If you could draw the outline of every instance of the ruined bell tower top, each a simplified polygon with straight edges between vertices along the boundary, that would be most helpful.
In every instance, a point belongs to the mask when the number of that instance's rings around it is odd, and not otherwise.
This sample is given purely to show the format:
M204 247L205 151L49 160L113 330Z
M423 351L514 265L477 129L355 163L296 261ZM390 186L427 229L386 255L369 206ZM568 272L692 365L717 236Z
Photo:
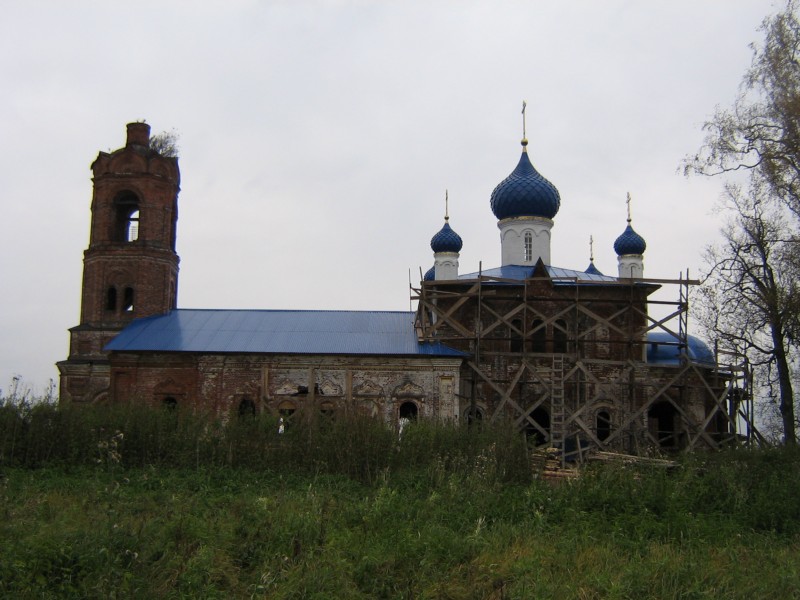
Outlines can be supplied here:
M149 147L150 133L150 127L147 123L141 122L127 123L127 139L126 146L139 145L137 146Z

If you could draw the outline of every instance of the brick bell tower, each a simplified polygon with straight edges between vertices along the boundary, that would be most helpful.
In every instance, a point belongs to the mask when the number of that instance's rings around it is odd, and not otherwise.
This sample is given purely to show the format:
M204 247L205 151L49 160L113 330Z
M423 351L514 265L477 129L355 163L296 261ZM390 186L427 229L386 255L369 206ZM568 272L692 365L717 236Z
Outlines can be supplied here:
M150 146L150 126L139 122L127 124L127 141L125 147L110 153L100 152L92 167L94 188L91 209L91 228L89 246L84 253L84 264L80 324L70 329L70 349L68 359L57 363L60 374L60 402L103 402L108 394L110 370L104 346L133 319L165 313L176 307L179 258L175 250L178 196L180 177L177 157L164 156Z

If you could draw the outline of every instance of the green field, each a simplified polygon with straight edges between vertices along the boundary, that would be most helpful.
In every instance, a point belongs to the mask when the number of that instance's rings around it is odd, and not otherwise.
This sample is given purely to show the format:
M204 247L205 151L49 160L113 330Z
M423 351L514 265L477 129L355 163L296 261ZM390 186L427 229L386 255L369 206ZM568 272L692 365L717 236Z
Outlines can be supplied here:
M0 597L17 598L695 598L800 598L800 455L786 450L742 451L682 458L675 469L617 464L587 467L579 480L553 485L536 478L528 464L524 440L503 427L471 429L421 423L406 431L402 439L379 423L355 419L310 425L297 423L279 437L270 419L210 425L199 417L125 409L59 410L52 406L26 407L0 405Z

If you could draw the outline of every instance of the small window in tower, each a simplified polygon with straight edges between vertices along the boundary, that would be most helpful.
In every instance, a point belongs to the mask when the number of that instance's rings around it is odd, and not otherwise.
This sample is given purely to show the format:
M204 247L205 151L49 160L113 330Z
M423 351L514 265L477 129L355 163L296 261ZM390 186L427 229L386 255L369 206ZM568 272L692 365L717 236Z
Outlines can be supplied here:
M134 290L130 287L126 287L124 291L124 296L122 308L123 312L133 312L134 308Z
M106 311L115 311L117 306L117 292L116 287L111 286L107 291L106 306Z
M524 261L528 262L532 261L533 253L533 249L532 236L531 232L525 232L524 237Z
M138 240L139 234L139 211L135 209L130 215L127 220L126 233L126 242L132 242Z

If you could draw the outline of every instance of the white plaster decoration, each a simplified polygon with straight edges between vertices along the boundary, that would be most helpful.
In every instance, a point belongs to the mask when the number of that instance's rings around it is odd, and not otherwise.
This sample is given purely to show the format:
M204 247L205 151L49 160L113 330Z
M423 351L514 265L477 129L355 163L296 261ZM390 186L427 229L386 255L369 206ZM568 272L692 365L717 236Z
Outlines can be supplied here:
M539 217L516 217L498 221L498 227L501 233L501 241L502 265L519 265L534 266L540 257L546 266L551 264L551 232L554 222L550 219ZM526 233L531 235L531 245L526 253Z
M458 278L459 257L459 253L447 252L434 253L435 280L454 280Z
M643 278L643 255L631 255L622 255L618 257L618 270L620 278Z

